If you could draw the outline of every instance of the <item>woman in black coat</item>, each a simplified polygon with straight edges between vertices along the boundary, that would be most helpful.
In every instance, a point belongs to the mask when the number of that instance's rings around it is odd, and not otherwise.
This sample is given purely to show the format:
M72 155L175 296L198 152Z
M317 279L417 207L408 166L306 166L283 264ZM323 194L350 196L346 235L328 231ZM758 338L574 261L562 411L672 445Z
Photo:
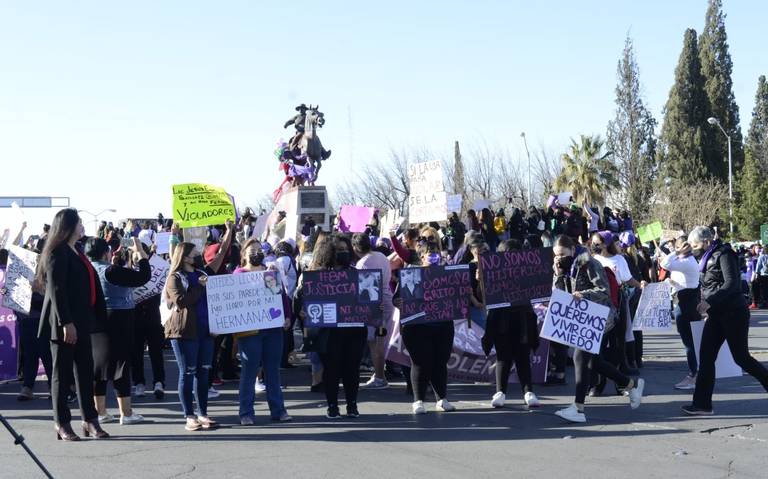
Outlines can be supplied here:
M82 429L86 437L93 435L98 439L110 437L100 428L94 402L93 358L91 349L90 334L94 325L106 318L106 306L100 282L90 262L77 248L77 242L83 235L83 227L76 209L68 208L59 211L54 218L45 246L41 254L38 275L45 285L45 293L38 336L50 339L53 363L52 384L51 388L55 425L58 439L75 442L80 439L71 427L71 414L67 401L67 396L73 384L76 385L82 417Z

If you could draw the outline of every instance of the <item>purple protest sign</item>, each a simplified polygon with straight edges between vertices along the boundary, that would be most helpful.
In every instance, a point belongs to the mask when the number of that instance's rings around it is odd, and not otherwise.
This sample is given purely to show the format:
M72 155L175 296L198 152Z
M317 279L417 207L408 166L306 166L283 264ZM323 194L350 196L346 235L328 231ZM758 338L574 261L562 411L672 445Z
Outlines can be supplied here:
M551 295L552 287L552 275L553 253L551 248L540 248L536 249L509 251L483 254L480 259L480 267L482 274L486 305L488 309L494 309L525 304L535 300L544 300Z
M452 265L450 266L434 266L415 268L404 268L400 270L400 298L402 302L400 323L409 324L467 319L469 310L469 297L472 292L469 265Z
M367 225L371 222L374 212L374 208L361 206L343 205L340 210L339 215L339 222L338 227L339 231L347 233L365 232Z
M306 316L305 323L307 327L321 328L326 327L358 327L366 325L377 327L381 326L383 319L382 304L383 300L382 289L382 275L380 270L329 270L327 271L305 271L302 275L302 309Z
M17 339L17 330L16 326L17 318L13 310L0 306L0 380L12 380L17 378L17 369L18 364L17 351L18 346ZM0 267L0 290L5 287L6 272L4 267Z

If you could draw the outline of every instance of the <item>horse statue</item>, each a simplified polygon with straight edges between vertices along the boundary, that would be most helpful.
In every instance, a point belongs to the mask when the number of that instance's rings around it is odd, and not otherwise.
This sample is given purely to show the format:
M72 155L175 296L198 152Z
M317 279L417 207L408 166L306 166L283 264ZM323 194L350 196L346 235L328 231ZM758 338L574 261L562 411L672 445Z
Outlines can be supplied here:
M299 113L285 123L284 129L293 124L296 129L296 134L290 139L288 143L280 142L275 153L281 164L280 168L286 175L283 181L273 195L275 202L279 199L285 185L299 186L305 184L314 185L323 162L331 156L331 150L325 150L317 134L317 129L322 128L325 123L324 114L319 111L319 106L308 106L302 104L295 108Z

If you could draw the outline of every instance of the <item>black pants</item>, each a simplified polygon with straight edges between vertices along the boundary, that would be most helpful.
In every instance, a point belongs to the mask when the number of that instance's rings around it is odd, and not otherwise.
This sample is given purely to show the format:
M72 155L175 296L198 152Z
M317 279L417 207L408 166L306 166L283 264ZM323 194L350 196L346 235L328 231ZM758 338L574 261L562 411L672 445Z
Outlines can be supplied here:
M444 399L447 395L447 364L453 348L454 328L453 321L445 321L440 323L407 325L400 328L403 342L410 356L412 365L410 374L415 400L425 401L427 386L431 384L437 399Z
M165 387L165 372L163 355L164 335L159 309L159 296L155 306L154 297L136 306L135 312L134 337L131 372L134 384L146 384L144 369L144 348L146 343L148 349L153 375L153 382L161 382Z
M693 405L699 408L712 409L712 398L715 382L715 361L723 342L727 342L734 360L741 368L760 382L768 392L768 370L759 362L749 354L748 345L748 335L750 314L745 305L734 310L733 309L717 314L710 313L709 319L705 322L700 347L699 367L693 401Z
M295 348L294 329L294 322L292 319L290 326L287 330L283 329L283 349L281 359L281 366L285 366L289 364L288 358Z
M99 396L105 396L108 382L112 381L117 397L129 397L131 393L131 362L133 350L134 330L134 309L128 310L107 310L107 318L105 331L92 333L91 337L94 365L94 395Z
M768 306L768 275L759 275L757 279L758 285L759 294L758 294L760 301L759 305L764 308L764 307Z
M51 341L51 349L53 370L52 374L51 389L54 419L58 426L70 423L72 418L67 399L73 385L76 386L81 412L81 416L84 421L92 422L97 420L98 414L95 408L94 397L94 383L93 360L90 335L86 333L80 333L76 345L71 345L56 341ZM81 328L82 332L86 328Z
M363 351L367 337L367 329L363 326L353 328L335 328L328 331L328 339L325 352L319 353L323 367L323 382L325 386L326 399L329 406L338 406L338 386L340 377L342 379L347 405L356 403L359 386L359 369Z
M214 347L211 374L209 376L209 386L212 386L215 378L220 377L223 379L231 380L237 378L234 356L234 339L232 334L225 334L214 337Z
M493 345L496 351L497 358L495 370L496 382L496 390L507 394L509 376L513 360L523 394L532 391L532 378L530 357L531 349L526 340L524 322L523 318L515 320L508 320L508 330L503 334L495 334L493 340Z
M575 395L575 403L580 404L584 404L587 391L593 374L598 374L606 378L614 381L619 388L624 388L629 385L630 378L622 373L613 365L608 362L600 355L596 355L576 349L573 356L576 388ZM607 340L604 334L601 351L605 349Z

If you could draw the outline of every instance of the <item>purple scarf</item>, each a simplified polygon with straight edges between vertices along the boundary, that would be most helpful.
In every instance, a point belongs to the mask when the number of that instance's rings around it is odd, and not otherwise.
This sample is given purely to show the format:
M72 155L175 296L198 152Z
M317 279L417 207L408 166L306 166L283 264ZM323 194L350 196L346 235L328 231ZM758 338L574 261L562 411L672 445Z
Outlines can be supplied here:
M705 271L707 263L712 254L716 247L720 245L720 241L714 241L704 254L699 262L699 272L702 273Z

